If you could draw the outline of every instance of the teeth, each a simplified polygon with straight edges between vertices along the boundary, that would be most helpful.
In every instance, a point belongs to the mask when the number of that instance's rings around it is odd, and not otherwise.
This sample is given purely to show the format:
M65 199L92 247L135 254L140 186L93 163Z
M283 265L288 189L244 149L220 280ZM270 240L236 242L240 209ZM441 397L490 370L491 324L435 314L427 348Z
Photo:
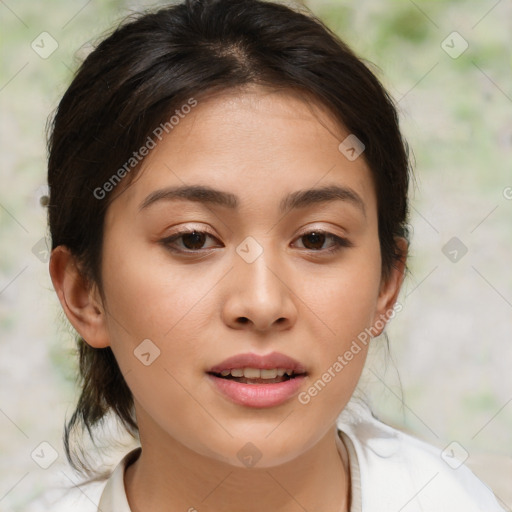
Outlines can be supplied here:
M260 369L250 368L244 368L243 371L243 375L245 378L254 379L258 379L261 377L261 373Z
M220 372L221 377L226 377L230 375L233 377L243 377L249 379L273 379L277 377L281 377L285 375L292 376L294 372L290 369L279 368L269 369L247 368L235 368L237 369L224 370Z

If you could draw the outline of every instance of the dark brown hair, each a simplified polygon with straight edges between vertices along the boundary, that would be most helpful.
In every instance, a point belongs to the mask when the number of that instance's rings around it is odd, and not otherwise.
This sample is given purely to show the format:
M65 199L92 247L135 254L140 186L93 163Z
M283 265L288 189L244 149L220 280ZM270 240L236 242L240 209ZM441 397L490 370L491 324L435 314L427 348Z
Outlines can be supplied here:
M409 163L407 146L400 133L397 113L392 101L378 80L363 62L319 20L309 13L295 11L283 5L259 0L187 0L182 3L126 20L84 60L61 101L49 129L48 181L50 192L48 211L52 250L59 245L67 246L78 261L85 278L97 286L102 295L101 260L104 216L114 194L99 198L96 192L117 173L155 130L192 97L200 101L202 95L255 84L294 91L323 105L353 134L365 145L364 157L371 170L377 194L378 223L383 275L387 274L396 260L402 257L395 237L407 237ZM75 411L65 427L64 440L67 459L75 469L90 472L70 442L74 428L85 428L93 439L92 428L98 426L111 411L134 437L138 433L132 396L110 348L94 349L78 336L80 395ZM128 185L138 172L136 166L123 176L123 185Z

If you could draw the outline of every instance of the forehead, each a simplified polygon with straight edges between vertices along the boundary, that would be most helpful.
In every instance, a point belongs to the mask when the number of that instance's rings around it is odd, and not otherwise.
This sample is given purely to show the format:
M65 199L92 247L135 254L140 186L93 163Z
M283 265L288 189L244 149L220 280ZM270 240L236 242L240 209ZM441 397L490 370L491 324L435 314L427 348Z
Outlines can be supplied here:
M143 161L136 177L112 204L111 208L138 210L149 194L164 187L191 185L201 185L232 192L240 199L241 206L250 205L261 207L265 205L282 206L282 197L296 190L337 183L356 191L371 210L375 197L371 175L363 157L350 162L339 150L338 145L350 134L325 107L296 92L271 90L259 87L252 87L246 90L225 92L198 99L194 108L176 112L172 129L160 139L155 138L155 145Z

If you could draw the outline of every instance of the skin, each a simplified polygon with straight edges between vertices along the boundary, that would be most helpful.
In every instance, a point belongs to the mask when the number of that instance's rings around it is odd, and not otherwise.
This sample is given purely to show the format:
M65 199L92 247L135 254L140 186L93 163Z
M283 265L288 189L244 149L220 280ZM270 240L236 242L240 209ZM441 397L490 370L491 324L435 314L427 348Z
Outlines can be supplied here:
M362 371L368 348L364 348L305 406L294 397L275 408L250 408L232 403L217 392L205 374L210 367L237 353L281 351L303 363L309 373L301 390L306 390L349 348L355 337L392 309L403 279L403 262L384 280L382 274L375 191L371 173L363 157L350 162L337 148L348 133L322 106L303 102L294 93L252 87L242 91L219 94L203 100L150 152L135 180L117 195L106 214L102 268L105 302L95 286L84 281L65 246L53 250L50 266L52 280L66 315L80 335L94 348L110 346L133 394L143 453L125 472L126 491L132 512L197 510L204 511L348 511L349 472L347 451L336 435L335 420L350 399ZM239 210L184 200L160 201L139 212L139 205L153 190L183 184L208 185L238 195ZM279 214L278 203L289 192L329 184L349 187L361 197L365 211L350 201L337 200ZM192 256L180 256L158 242L180 228L208 229L215 238L207 237ZM317 228L348 239L353 245L330 254L327 250L336 244L328 237L317 242L301 235ZM149 367L142 364L132 352L146 338L159 347L161 354ZM253 263L247 263L235 250L247 236L253 237L264 251ZM245 467L236 454L250 441L262 455L255 467ZM185 251L192 246L181 238L173 245Z

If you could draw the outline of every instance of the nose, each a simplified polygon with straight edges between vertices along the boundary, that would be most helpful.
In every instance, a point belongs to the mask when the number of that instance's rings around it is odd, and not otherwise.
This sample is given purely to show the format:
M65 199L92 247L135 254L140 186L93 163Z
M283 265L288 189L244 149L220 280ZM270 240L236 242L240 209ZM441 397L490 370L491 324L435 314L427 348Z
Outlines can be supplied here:
M290 274L283 271L283 263L276 257L271 257L270 251L265 251L254 261L250 263L236 255L234 267L230 274L229 288L222 312L224 322L231 328L240 329L247 329L256 331L283 330L289 329L297 320L297 311Z

